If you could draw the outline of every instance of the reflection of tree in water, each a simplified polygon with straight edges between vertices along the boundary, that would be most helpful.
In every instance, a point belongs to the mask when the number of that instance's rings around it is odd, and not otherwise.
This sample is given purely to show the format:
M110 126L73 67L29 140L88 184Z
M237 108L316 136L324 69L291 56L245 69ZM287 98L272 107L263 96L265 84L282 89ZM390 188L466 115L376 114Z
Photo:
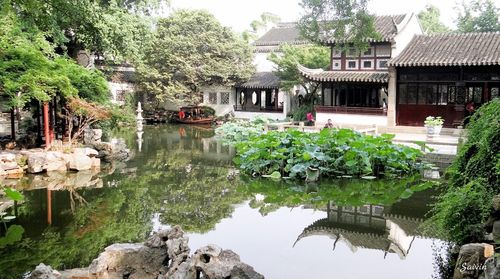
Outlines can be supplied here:
M139 178L128 180L124 179L117 188L106 188L89 190L83 189L73 189L69 192L63 191L58 191L57 208L59 215L54 216L55 226L44 226L43 233L35 238L28 236L15 246L0 250L0 270L9 270L13 278L18 278L20 274L32 269L41 262L49 264L55 268L68 268L86 266L107 246L116 242L125 242L144 241L151 229L150 221L153 214L159 210L159 201L154 199L155 195L146 186L147 180ZM25 193L33 207L38 203L46 201L39 200L37 190ZM35 224L38 222L29 218L40 218L37 216L25 216L25 225L29 230L29 224ZM72 203L76 196L78 200L87 200L83 204L78 202ZM68 218L66 213L74 213L73 218Z

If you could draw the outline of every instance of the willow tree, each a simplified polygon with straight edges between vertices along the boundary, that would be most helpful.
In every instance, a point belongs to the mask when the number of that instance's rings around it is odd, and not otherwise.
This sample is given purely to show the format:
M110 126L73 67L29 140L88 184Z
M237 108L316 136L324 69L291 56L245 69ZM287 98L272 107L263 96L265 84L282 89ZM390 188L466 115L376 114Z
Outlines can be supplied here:
M368 0L302 0L301 5L304 10L304 16L300 19L299 24L300 32L303 37L314 42L320 42L326 40L332 40L345 44L337 44L336 47L343 49L350 47L355 47L360 52L369 48L369 39L377 39L381 36L376 31L374 21L374 16L369 13L367 7Z
M145 92L153 94L158 100L178 103L182 101L189 104L197 104L201 99L201 88L206 85L214 85L231 86L250 77L254 70L252 63L252 51L249 45L238 36L229 28L221 25L214 16L205 11L189 10L179 10L167 18L159 19L152 43L146 51L144 63L139 69L140 85Z

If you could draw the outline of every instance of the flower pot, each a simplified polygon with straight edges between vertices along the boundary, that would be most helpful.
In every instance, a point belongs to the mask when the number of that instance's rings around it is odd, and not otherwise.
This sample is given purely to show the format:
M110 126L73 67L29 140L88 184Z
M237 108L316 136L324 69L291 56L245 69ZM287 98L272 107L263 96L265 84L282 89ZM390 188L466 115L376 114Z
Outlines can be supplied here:
M442 128L442 125L437 126L433 126L425 125L428 137L432 137L439 136L440 133Z

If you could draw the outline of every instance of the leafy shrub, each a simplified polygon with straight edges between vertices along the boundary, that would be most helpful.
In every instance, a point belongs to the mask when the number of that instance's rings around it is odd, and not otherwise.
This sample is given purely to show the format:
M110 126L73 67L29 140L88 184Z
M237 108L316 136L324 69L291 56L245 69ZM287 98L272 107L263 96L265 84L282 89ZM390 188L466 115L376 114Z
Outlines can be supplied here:
M225 143L231 144L235 144L241 142L250 138L251 137L262 134L264 131L264 125L270 121L261 117L258 117L251 121L239 120L224 123L221 127L218 127L215 131L217 137L222 138Z
M305 121L307 113L312 112L314 113L314 106L312 105L302 105L293 112L293 120L296 121Z
M474 241L482 241L484 236L484 224L487 220L491 209L491 201L494 195L500 193L498 185L500 173L500 120L497 115L500 110L500 99L495 99L480 108L472 117L467 127L467 137L465 143L459 149L456 159L448 170L449 185L446 186L445 191L438 199L434 206L431 217L426 225L427 229L436 231L443 238L455 242L460 245Z
M214 116L215 114L215 110L211 107L207 106L203 106L201 107L203 112L206 116Z
M429 116L425 118L424 124L427 126L442 126L444 122L444 118L443 120L442 117L438 116L436 117L432 116Z
M283 176L297 177L301 178L305 177L307 168L318 168L323 176L333 176L349 175L362 176L381 176L394 177L414 173L422 166L419 160L422 154L419 150L405 146L391 143L392 135L375 136L363 135L350 129L325 129L318 133L307 133L294 130L288 130L284 132L271 131L265 134L257 134L252 136L246 141L236 144L238 154L235 161L244 172L254 175L270 175L277 171Z

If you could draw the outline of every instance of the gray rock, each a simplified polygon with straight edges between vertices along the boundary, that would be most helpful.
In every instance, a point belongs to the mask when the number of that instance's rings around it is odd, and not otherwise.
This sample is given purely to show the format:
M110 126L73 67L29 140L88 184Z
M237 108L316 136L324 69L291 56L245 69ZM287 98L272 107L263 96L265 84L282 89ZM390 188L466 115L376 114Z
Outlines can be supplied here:
M500 211L500 195L496 195L495 197L494 195L493 202L493 207L495 210L496 211Z
M236 265L235 265L231 271L230 278L233 279L264 279L263 275L255 271L254 268L244 263L240 263Z
M0 162L15 162L16 160L16 155L12 153L8 153L5 152L1 153L0 154Z
M0 162L0 169L1 169L5 171L11 170L19 168L17 162L13 161L8 161L6 162Z
M69 164L69 169L74 170L80 171L85 170L90 170L92 167L92 162L91 158L83 154L74 153L71 157Z
M200 272L205 278L216 279L224 279L229 277L235 265L240 264L240 259L237 254L230 250L223 250L219 247L215 245L208 245L197 250L192 257L190 266L190 270L193 274L196 270L196 272Z
M54 271L51 267L46 265L42 263L40 263L35 269L35 270L31 272L27 278L28 279L57 279L61 278L61 274L56 271Z
M35 153L31 153L27 155L27 163L28 167L27 171L30 173L38 173L42 172L45 168L46 162L47 162L46 153L42 152L39 152Z
M65 159L63 153L59 152L47 152L46 155L46 165L43 167L48 171L66 171L67 169L67 164Z
M107 247L104 252L100 254L98 258L93 261L89 267L89 272L98 278L106 278L119 276L120 279L127 275L130 278L152 279L157 277L167 257L166 251L163 249L153 248L140 244L114 244Z
M457 261L454 272L453 279L467 279L478 278L485 268L485 260L486 262L485 252L489 253L493 249L492 245L484 243L473 243L469 244L463 245L460 249L459 255Z
M493 224L492 235L494 240L498 242L500 242L500 220L493 222Z
M484 278L487 279L500 279L500 259L498 258L489 258L488 260L487 258L485 265L486 265L486 269L484 273Z

